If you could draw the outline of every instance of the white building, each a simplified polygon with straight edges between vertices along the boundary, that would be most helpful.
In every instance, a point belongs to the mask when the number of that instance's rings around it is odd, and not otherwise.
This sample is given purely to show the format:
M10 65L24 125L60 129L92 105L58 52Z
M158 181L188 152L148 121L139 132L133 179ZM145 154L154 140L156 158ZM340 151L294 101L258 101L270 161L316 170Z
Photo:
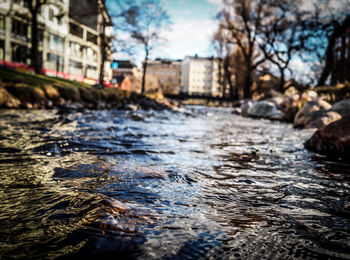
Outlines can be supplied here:
M107 27L109 30L112 24L105 6L102 1L94 0L90 1L86 0L60 0L47 4L43 4L40 9L38 15L39 51L40 59L42 63L42 72L47 75L60 77L84 82L94 84L99 80L100 66L102 59L101 43L102 39L101 33L102 29L102 23L104 22L105 33L103 37L110 37L107 32ZM31 70L30 66L31 36L31 24L30 13L28 7L28 0L5 0L0 2L0 65ZM104 79L107 82L112 79L112 71L110 67L109 58L110 53L107 53L107 58L105 62Z
M186 56L182 63L181 91L181 93L185 94L190 95L211 96L216 97L221 95L220 87L219 82L219 59L211 57L207 58L193 56L195 57Z

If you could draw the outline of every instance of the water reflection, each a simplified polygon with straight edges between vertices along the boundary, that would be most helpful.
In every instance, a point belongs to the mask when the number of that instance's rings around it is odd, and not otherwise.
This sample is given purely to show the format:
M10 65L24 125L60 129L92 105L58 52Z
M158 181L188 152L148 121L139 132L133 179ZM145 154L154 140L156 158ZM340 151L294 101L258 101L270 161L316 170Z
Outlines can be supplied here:
M5 258L55 258L61 256L75 258L114 257L143 259L158 258L249 258L350 258L350 226L349 165L331 162L307 152L303 147L302 142L312 134L311 130L297 131L288 125L264 120L252 120L232 115L229 109L190 107L181 112L127 111L99 111L70 114L63 116L53 111L20 111L6 110L0 111L0 190L2 201L0 208L0 255Z

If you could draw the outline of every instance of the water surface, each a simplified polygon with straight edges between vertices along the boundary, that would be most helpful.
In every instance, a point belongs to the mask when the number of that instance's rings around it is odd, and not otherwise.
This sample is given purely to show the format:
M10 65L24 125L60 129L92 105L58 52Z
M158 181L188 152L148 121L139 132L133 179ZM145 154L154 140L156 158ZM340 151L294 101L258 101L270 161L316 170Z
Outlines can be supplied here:
M244 118L231 114L231 110L222 108L188 107L181 112L161 111L88 111L63 115L53 111L26 111L0 110L0 258L98 258L117 259L127 258L144 259L298 259L350 259L350 166L343 164L330 162L306 151L302 143L312 135L312 130L295 130L289 124Z

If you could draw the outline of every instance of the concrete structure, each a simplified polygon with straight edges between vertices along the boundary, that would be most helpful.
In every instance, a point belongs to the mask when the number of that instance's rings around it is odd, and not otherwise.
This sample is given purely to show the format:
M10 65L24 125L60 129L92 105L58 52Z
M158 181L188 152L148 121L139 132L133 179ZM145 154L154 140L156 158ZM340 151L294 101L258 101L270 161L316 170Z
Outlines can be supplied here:
M218 97L222 95L220 90L219 77L219 59L211 57L206 58L195 56L194 57L186 56L182 63L181 93L188 95L210 96L214 97Z
M159 84L163 90L165 94L177 94L180 92L181 78L181 60L170 60L156 59L147 63L146 77L153 77L158 80Z
M107 11L102 1L98 0L79 0L81 1L58 0L51 4L46 4L41 6L38 16L39 32L39 55L41 56L43 72L48 75L61 77L94 84L99 80L100 69L103 56L102 45L107 55L104 71L104 80L108 82L112 79L112 72L109 61L110 49L107 41L111 34L110 30L112 23ZM30 54L31 42L30 38L31 22L27 1L23 0L6 0L0 3L0 56L1 64L8 66L30 70Z

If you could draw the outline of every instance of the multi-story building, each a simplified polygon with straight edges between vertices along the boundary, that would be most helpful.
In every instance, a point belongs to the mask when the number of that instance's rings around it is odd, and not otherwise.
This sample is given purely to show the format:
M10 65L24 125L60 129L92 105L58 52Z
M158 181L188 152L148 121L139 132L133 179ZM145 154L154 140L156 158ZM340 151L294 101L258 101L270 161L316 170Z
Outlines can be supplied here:
M196 56L190 57L191 56L186 56L182 63L181 93L188 95L210 96L217 97L221 96L221 90L219 82L219 60L213 57L205 58Z
M131 81L132 77L140 77L140 73L138 69L134 63L132 61L128 60L113 60L112 66L113 70L113 78L112 82L115 87L125 90L130 90L128 91L134 90Z
M40 7L38 15L39 47L39 53L42 64L43 73L52 76L56 76L94 84L99 80L102 60L105 59L104 74L104 80L108 82L112 77L112 70L110 69L109 56L108 39L111 35L111 29L112 23L105 6L101 0L80 0L79 2L66 0L58 0L48 4L44 4ZM26 69L30 69L31 34L31 23L28 0L5 0L0 3L0 56L1 64L13 67L20 67Z
M181 60L171 60L157 59L152 61L148 61L147 64L146 77L153 77L157 79L165 94L177 94L180 92L181 78Z

